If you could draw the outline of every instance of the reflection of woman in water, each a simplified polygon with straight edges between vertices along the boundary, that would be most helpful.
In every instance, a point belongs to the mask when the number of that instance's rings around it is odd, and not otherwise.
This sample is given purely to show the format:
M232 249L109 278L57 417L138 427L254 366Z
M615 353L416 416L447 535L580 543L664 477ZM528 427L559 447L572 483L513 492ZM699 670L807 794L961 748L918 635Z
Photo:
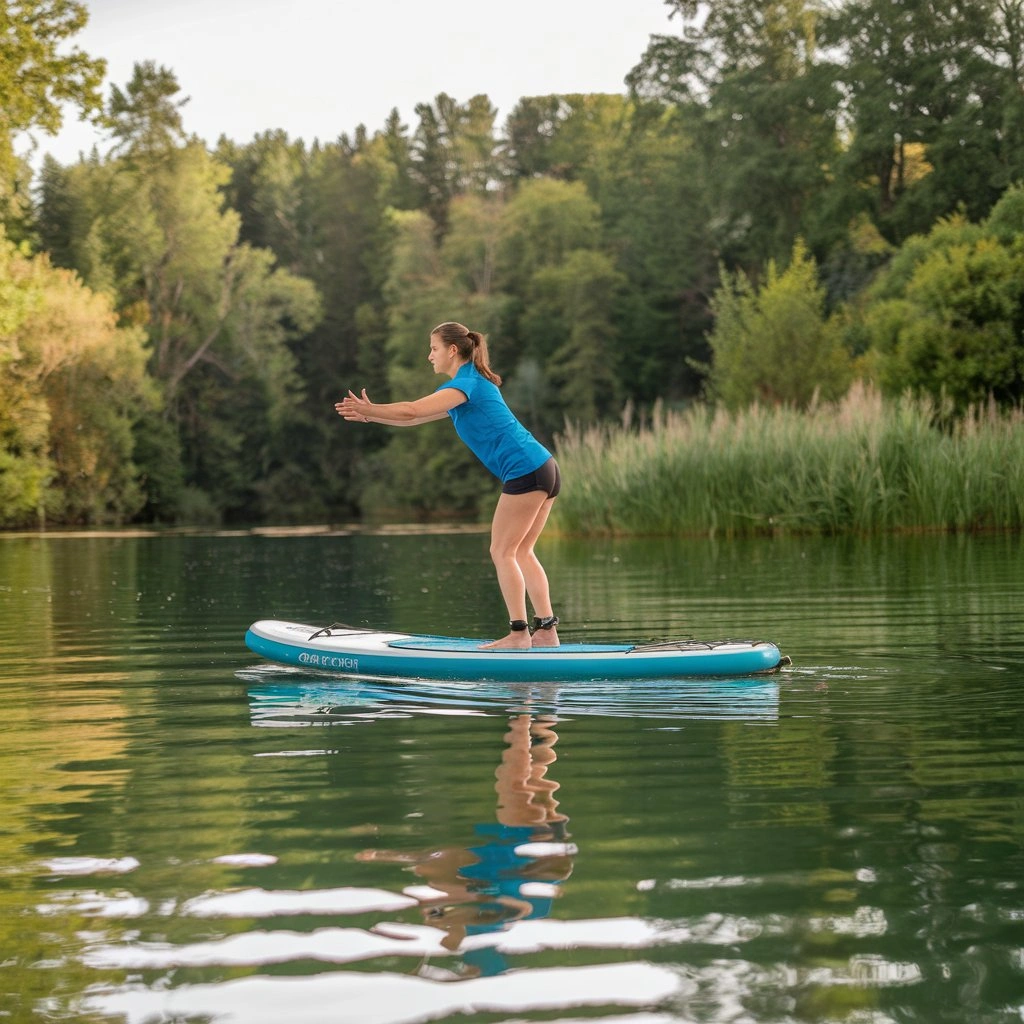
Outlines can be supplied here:
M567 843L566 816L558 811L558 783L546 777L548 767L556 760L554 719L523 714L510 718L502 760L495 771L496 821L477 825L473 830L482 841L470 847L454 847L405 855L396 852L368 850L356 856L362 860L408 861L413 871L427 882L433 891L418 896L426 921L445 930L442 946L454 952L468 936L499 930L514 921L548 916L559 883L571 874L573 847ZM464 952L463 957L471 974L498 974L506 964L495 949L487 947Z

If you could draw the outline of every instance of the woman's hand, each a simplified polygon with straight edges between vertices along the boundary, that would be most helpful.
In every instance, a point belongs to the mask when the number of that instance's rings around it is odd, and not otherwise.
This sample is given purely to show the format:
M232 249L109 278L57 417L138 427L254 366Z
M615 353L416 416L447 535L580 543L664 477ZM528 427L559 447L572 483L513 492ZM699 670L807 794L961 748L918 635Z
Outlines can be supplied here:
M369 422L372 404L364 387L358 397L350 390L343 400L335 404L335 408L338 414L348 421L357 422Z

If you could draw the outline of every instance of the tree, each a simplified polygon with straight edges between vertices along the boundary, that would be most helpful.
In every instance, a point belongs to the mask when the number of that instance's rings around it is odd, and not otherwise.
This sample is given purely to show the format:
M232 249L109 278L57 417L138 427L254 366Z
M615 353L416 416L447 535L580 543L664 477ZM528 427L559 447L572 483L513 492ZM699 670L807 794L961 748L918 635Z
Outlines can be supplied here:
M121 157L87 160L61 172L49 167L44 184L41 233L91 287L111 292L123 321L145 326L150 342L149 370L161 389L161 410L149 413L150 421L162 415L171 421L178 444L159 454L155 441L168 433L152 421L142 425L140 451L158 457L159 465L145 467L148 478L174 481L165 469L178 451L193 507L206 518L258 516L263 499L256 484L293 457L292 424L306 415L291 344L311 331L319 317L319 298L311 282L277 266L271 252L241 242L239 213L225 207L222 191L230 174L198 141L174 145L174 123L158 111L173 104L172 82L159 75L158 89L128 89L141 102L120 138ZM160 509L150 503L149 515L178 515L163 499ZM138 69L133 83L149 82L149 71Z
M47 516L60 522L124 521L136 512L142 503L131 428L156 395L145 374L144 334L137 328L119 328L108 297L88 290L72 272L53 268L44 254L29 259L0 237L0 299L5 310L0 329L0 521L19 526Z
M554 325L559 339L546 362L549 378L557 396L556 406L562 417L578 423L590 423L619 414L622 394L618 372L620 365L626 363L617 345L618 336L614 321L616 299L626 280L607 255L596 250L578 249L569 253L559 265L544 267L535 274L531 288L532 300L530 312L524 323L525 330L534 318L542 321L548 333Z
M704 382L698 366L709 362L706 334L711 325L708 298L717 281L719 253L714 248L711 214L713 191L704 180L705 164L687 111L644 103L635 110L628 126L605 144L601 157L586 171L591 194L599 196L603 229L602 250L614 256L615 266L626 276L614 311L619 346L631 356L623 372L623 386L630 399L648 405L659 399L676 401L698 395Z
M723 272L723 283L715 295L712 305L716 320L710 339L713 359L710 382L713 395L732 408L740 408L757 401L766 404L791 404L803 409L816 397L826 401L841 398L853 377L849 358L840 342L838 330L825 319L824 291L818 280L816 263L798 239L789 266L781 273L773 261L769 262L764 284L757 289L741 270L733 275Z
M877 356L882 384L894 395L909 390L951 403L956 412L992 398L1001 403L1017 403L1024 397L1024 247L1021 243L1022 214L1021 189L1013 189L999 203L986 223L975 226L959 216L940 223L926 236L908 238L888 269L867 295L863 311L864 328Z
M981 83L975 108L989 126L997 145L996 173L990 175L985 191L1001 190L1024 178L1024 0L984 0L978 18L983 31L978 50L987 73L987 83Z
M426 358L430 330L449 316L445 311L462 310L461 316L487 330L483 309L477 311L446 270L431 218L423 211L393 213L396 232L393 262L385 290L389 311L386 346L389 392L395 400L416 398L437 386ZM412 514L418 518L449 515L474 515L487 484L487 474L446 423L433 423L410 429L369 428L383 435L384 449L366 458L362 466L360 491L364 513L378 517Z
M826 41L837 49L832 73L846 97L842 115L847 145L836 166L841 183L851 196L858 195L888 240L898 243L912 234L925 232L934 221L963 204L973 217L984 216L1008 181L992 174L999 162L1003 112L1019 104L1020 79L1008 83L996 50L1009 42L999 39L995 7L1019 7L1019 0L957 0L940 3L929 0L868 0L838 5L823 24Z
M526 179L543 176L560 176L563 168L558 155L554 151L555 141L569 104L562 96L552 95L521 98L507 118L504 129L504 154L513 178Z
M523 181L503 212L498 255L502 287L509 292L523 296L534 273L541 268L561 262L569 252L579 248L592 248L600 241L600 208L589 195L585 186L580 182L567 183L548 178Z
M43 304L42 288L27 273L24 259L19 257L14 246L0 232L0 524L19 525L44 516L44 489L53 472L48 449L49 410L36 382L35 367L27 360L17 338L27 321Z
M60 129L63 117L62 104L71 103L78 107L83 118L98 120L102 110L100 87L107 66L103 60L91 58L76 47L64 50L64 42L83 29L88 19L86 4L72 0L14 0L0 5L0 183L0 223L23 220L27 206L29 177L26 166L15 156L15 141L20 133L41 130L52 135Z
M835 119L839 97L819 56L819 5L811 0L730 0L705 6L693 0L670 0L669 6L685 25L679 37L657 36L626 80L636 97L675 105L688 114L704 156L714 245L725 264L753 270L769 258L783 257L797 234L829 232L830 228L813 217L815 202L828 188L828 167L836 153Z
M172 71L151 61L143 61L134 65L132 78L123 91L116 85L112 87L108 113L112 134L118 141L114 151L131 156L152 158L159 153L172 149L186 140L181 110L189 98L176 98L180 88L175 75Z
M624 96L604 94L566 94L522 98L506 120L503 151L509 174L513 179L548 177L566 181L587 180L588 172L601 158L606 147L629 135L634 107Z
M483 193L500 177L494 128L496 110L485 95L476 95L464 106L446 94L440 93L432 104L418 104L415 111L420 120L412 142L411 173L421 190L421 205L430 215L440 236L446 231L449 204L455 196L470 192Z

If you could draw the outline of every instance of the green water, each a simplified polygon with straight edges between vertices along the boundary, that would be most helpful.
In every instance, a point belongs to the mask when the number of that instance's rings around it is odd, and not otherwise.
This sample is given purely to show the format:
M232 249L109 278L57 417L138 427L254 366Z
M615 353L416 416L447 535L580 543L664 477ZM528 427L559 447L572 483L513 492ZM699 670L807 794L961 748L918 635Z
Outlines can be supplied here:
M517 1021L768 1022L1021 1022L1024 1009L1024 539L1015 536L866 540L549 542L544 550L566 639L731 638L774 639L794 663L779 675L749 680L557 685L391 684L317 678L259 663L241 643L247 624L263 616L490 637L504 621L481 534L412 536L0 537L0 689L5 713L0 740L0 1020L310 1022Z

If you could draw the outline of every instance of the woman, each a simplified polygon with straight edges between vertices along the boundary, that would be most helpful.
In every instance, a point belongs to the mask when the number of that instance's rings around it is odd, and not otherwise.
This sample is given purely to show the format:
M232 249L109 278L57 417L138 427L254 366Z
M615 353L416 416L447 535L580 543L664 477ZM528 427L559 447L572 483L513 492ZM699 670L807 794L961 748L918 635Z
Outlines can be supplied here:
M498 649L558 646L557 618L552 612L547 575L535 553L536 543L548 519L561 483L556 459L515 418L498 390L502 379L490 368L485 337L456 322L445 322L431 332L428 359L435 373L451 377L431 394L415 401L380 404L371 402L364 389L359 397L351 391L335 408L348 421L380 423L391 426L413 426L450 416L460 437L487 468L503 482L492 522L490 551L509 616L509 635L481 647ZM534 627L531 638L527 620L527 594L535 610Z

